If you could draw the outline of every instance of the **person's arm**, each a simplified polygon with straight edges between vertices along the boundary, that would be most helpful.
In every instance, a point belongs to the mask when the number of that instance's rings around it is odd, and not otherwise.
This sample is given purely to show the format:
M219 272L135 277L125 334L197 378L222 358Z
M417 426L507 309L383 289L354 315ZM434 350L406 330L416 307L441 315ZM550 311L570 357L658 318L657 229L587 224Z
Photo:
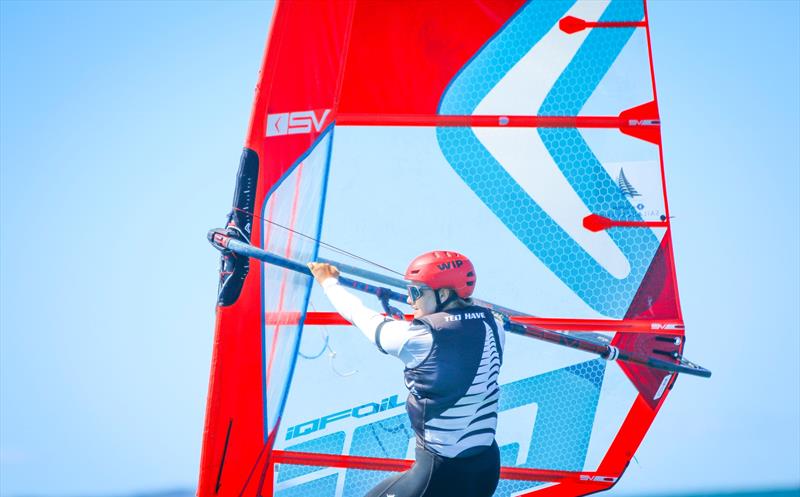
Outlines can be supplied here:
M347 320L360 329L367 339L376 344L376 335L380 329L384 327L389 320L383 315L365 306L359 298L349 292L339 284L338 279L334 277L330 277L320 283L326 295L338 313Z
M387 317L365 306L360 299L341 286L336 278L330 278L321 283L325 293L339 314L352 323L382 352L400 358L407 367L414 367L423 361L429 353L432 345L432 337L427 327L423 325L416 325L404 320L395 320Z
M409 368L419 364L428 354L432 345L432 338L428 329L423 325L415 325L407 321L392 319L364 305L361 300L338 283L339 271L334 267L326 264L312 263L309 267L337 312L360 330L368 340L374 344L382 352L400 358Z

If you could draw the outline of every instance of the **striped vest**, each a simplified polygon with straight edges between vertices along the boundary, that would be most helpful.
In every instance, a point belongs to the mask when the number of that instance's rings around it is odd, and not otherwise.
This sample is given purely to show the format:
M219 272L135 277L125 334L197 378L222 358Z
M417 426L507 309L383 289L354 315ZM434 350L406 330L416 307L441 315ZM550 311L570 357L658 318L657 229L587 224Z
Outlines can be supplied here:
M499 395L498 374L503 359L497 323L489 310L475 305L436 313L415 320L415 324L424 324L432 331L433 343L428 357L416 367L405 369L405 383L410 392L405 406L417 437L417 444L430 452L446 457L467 457L477 453L494 443Z

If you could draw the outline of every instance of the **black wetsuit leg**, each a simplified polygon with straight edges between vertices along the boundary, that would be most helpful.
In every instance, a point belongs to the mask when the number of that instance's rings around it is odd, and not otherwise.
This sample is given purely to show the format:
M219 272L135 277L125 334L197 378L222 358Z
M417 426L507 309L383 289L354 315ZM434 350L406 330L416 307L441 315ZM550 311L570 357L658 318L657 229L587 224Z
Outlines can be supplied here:
M365 497L385 497L389 495L400 497L491 497L498 484L500 467L499 449L496 442L490 447L475 456L464 458L443 458L420 448L416 449L416 462L410 470L386 479L367 493Z

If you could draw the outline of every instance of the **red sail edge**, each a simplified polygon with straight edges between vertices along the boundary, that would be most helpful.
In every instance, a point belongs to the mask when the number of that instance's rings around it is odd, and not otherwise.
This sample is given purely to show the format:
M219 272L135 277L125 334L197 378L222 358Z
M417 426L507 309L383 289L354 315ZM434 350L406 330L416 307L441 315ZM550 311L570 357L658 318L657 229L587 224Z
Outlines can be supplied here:
M258 83L245 148L257 155L259 164L255 198L255 211L260 212L270 191L295 162L304 155L332 120L331 112L323 112L334 107L346 41L343 37L331 37L330 33L342 32L352 19L352 9L332 3L281 2L275 9ZM218 306L197 495L201 497L271 495L270 450L277 428L266 434L264 393L265 378L263 321L262 266L252 263L236 302L226 306ZM305 132L267 135L268 115L284 114L288 116L295 111L308 118L310 111L318 121ZM254 221L250 242L257 243L263 235L261 223Z

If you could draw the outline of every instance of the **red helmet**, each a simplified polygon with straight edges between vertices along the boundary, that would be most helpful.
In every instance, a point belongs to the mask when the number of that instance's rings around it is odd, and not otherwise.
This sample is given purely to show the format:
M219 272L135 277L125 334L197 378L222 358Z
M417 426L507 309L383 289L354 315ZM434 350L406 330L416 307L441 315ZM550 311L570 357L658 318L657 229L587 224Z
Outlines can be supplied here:
M461 298L467 298L473 293L476 282L476 276L474 267L471 261L465 256L455 252L445 251L431 251L416 257L409 265L404 276L406 280L421 282L433 289L450 288Z

